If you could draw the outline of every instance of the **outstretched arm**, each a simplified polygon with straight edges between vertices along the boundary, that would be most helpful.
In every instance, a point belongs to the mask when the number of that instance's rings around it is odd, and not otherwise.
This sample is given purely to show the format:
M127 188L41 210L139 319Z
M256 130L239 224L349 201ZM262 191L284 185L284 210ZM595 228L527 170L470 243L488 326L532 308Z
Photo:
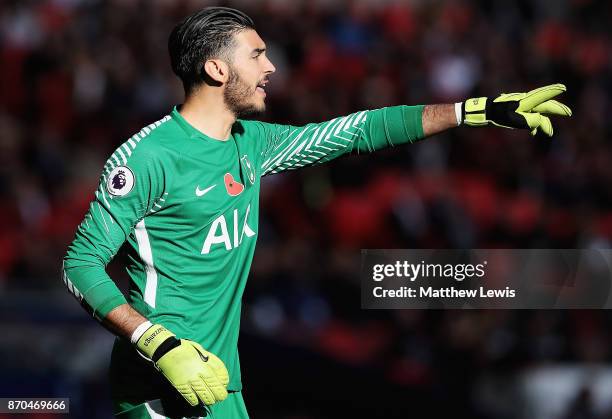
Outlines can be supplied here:
M426 137L439 133L451 128L458 126L460 121L457 120L454 104L438 104L434 105L426 105L423 110L422 119L423 135Z
M494 99L484 97L467 99L464 103L425 106L422 119L424 136L426 137L456 126L463 124L476 127L490 125L513 129L529 129L532 136L539 130L549 136L553 136L553 127L548 115L570 117L572 113L569 107L552 98L567 90L563 84L554 84L535 89L526 93L516 93L502 94Z
M289 125L269 124L255 121L250 123L255 125L265 139L265 144L260 165L262 174L267 175L325 162L346 154L370 152L406 143L411 143L460 125L479 127L490 125L512 129L528 129L534 136L539 130L550 137L554 132L548 115L571 116L571 109L552 98L567 90L563 84L554 84L524 93L502 94L495 98L482 97L469 99L462 103L412 106L396 106L368 111L362 111L321 123L314 123L299 127Z

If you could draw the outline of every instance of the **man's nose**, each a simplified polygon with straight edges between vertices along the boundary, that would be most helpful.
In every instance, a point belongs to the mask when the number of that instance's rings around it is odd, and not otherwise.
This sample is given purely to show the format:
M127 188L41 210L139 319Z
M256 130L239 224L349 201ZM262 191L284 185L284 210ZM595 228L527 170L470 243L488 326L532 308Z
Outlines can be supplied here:
M266 73L270 74L275 72L276 70L275 66L274 66L270 60L266 57Z

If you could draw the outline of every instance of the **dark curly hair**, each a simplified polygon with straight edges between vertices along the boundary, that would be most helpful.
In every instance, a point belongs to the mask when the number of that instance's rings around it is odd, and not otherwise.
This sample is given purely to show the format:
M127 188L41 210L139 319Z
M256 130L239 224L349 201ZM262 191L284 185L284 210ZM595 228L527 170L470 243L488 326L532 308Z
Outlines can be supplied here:
M197 87L209 79L203 68L205 61L212 58L223 58L229 61L229 52L234 44L234 34L246 29L255 29L253 20L244 13L238 10L226 7L207 7L187 17L174 28L169 36L168 47L173 72L181 79L187 96Z

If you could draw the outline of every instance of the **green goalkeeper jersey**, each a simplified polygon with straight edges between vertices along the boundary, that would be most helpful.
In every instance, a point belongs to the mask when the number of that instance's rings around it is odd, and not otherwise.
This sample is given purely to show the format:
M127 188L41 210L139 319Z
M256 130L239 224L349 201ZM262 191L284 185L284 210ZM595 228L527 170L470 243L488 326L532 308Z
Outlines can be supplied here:
M368 152L396 144L415 141L423 137L421 120L422 106L397 106L368 111L362 111L321 123L314 123L299 127L240 120L233 125L231 135L227 141L212 139L189 125L176 108L168 115L143 129L117 148L105 164L95 196L64 259L63 280L67 287L96 318L101 319L116 307L127 302L154 323L160 323L180 337L196 341L223 360L230 374L229 390L241 390L241 382L237 346L242 297L254 252L258 229L260 180L262 176L323 162L351 152ZM130 286L128 295L124 296L104 270L121 246L125 246ZM135 352L126 342L118 340L113 360L132 356ZM126 387L139 385L136 381L130 384L129 377L122 379ZM137 376L141 367L131 366L131 374ZM128 375L128 369L122 370L123 375Z

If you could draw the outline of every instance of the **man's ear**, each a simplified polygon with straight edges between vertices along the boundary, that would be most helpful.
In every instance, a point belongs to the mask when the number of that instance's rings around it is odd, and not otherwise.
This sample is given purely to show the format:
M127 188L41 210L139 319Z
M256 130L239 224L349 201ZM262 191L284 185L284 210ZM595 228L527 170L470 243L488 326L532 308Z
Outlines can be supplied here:
M209 59L204 63L203 70L205 74L203 75L211 85L220 85L228 81L229 75L229 69L227 63L221 60L217 59Z

